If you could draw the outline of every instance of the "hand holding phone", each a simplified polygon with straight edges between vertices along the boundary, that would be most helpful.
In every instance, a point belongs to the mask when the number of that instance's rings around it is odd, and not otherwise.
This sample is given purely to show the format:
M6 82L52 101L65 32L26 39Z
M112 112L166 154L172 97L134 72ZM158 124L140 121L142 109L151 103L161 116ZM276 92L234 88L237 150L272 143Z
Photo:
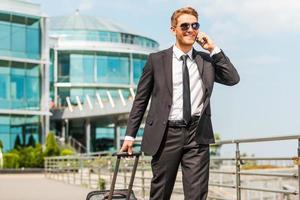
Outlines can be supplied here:
M203 32L200 32L200 30L196 38L197 43L204 49L210 51L208 52L212 52L215 47L215 45L213 41Z

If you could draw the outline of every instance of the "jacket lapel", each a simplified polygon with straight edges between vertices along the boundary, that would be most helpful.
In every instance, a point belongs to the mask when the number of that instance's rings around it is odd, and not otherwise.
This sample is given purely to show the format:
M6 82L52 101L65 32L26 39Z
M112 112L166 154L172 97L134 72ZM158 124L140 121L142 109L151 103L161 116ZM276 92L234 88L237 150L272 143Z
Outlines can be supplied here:
M165 78L168 89L171 96L172 97L173 90L172 73L172 65L173 51L173 47L167 49L164 55L163 56L163 61L164 67L163 67L165 75L166 78Z

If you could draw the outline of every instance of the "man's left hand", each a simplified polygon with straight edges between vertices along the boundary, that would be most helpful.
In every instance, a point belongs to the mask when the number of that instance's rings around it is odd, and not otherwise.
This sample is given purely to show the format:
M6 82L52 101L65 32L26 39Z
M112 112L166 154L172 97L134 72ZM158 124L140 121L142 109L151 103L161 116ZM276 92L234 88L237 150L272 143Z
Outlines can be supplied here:
M211 53L214 49L216 47L214 43L210 38L210 37L203 32L200 32L200 30L197 36L196 40L199 45L201 45L202 48L209 51Z

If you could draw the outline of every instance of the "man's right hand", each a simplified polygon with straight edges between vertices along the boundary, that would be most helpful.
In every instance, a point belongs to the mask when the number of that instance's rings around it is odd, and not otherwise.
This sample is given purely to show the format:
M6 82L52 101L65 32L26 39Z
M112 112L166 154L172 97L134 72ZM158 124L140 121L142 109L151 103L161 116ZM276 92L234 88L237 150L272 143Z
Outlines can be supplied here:
M132 155L132 150L134 142L135 141L128 140L124 140L122 147L120 150L120 152L126 152L130 155Z

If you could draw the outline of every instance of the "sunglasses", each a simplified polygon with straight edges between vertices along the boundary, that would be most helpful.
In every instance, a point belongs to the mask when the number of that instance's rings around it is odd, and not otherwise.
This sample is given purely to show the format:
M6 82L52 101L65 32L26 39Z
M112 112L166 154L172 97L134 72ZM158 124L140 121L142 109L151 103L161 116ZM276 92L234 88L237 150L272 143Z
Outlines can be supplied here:
M182 31L186 31L189 30L190 26L191 26L193 30L198 30L200 26L201 25L197 22L193 22L195 23L183 23L178 26L180 27Z

